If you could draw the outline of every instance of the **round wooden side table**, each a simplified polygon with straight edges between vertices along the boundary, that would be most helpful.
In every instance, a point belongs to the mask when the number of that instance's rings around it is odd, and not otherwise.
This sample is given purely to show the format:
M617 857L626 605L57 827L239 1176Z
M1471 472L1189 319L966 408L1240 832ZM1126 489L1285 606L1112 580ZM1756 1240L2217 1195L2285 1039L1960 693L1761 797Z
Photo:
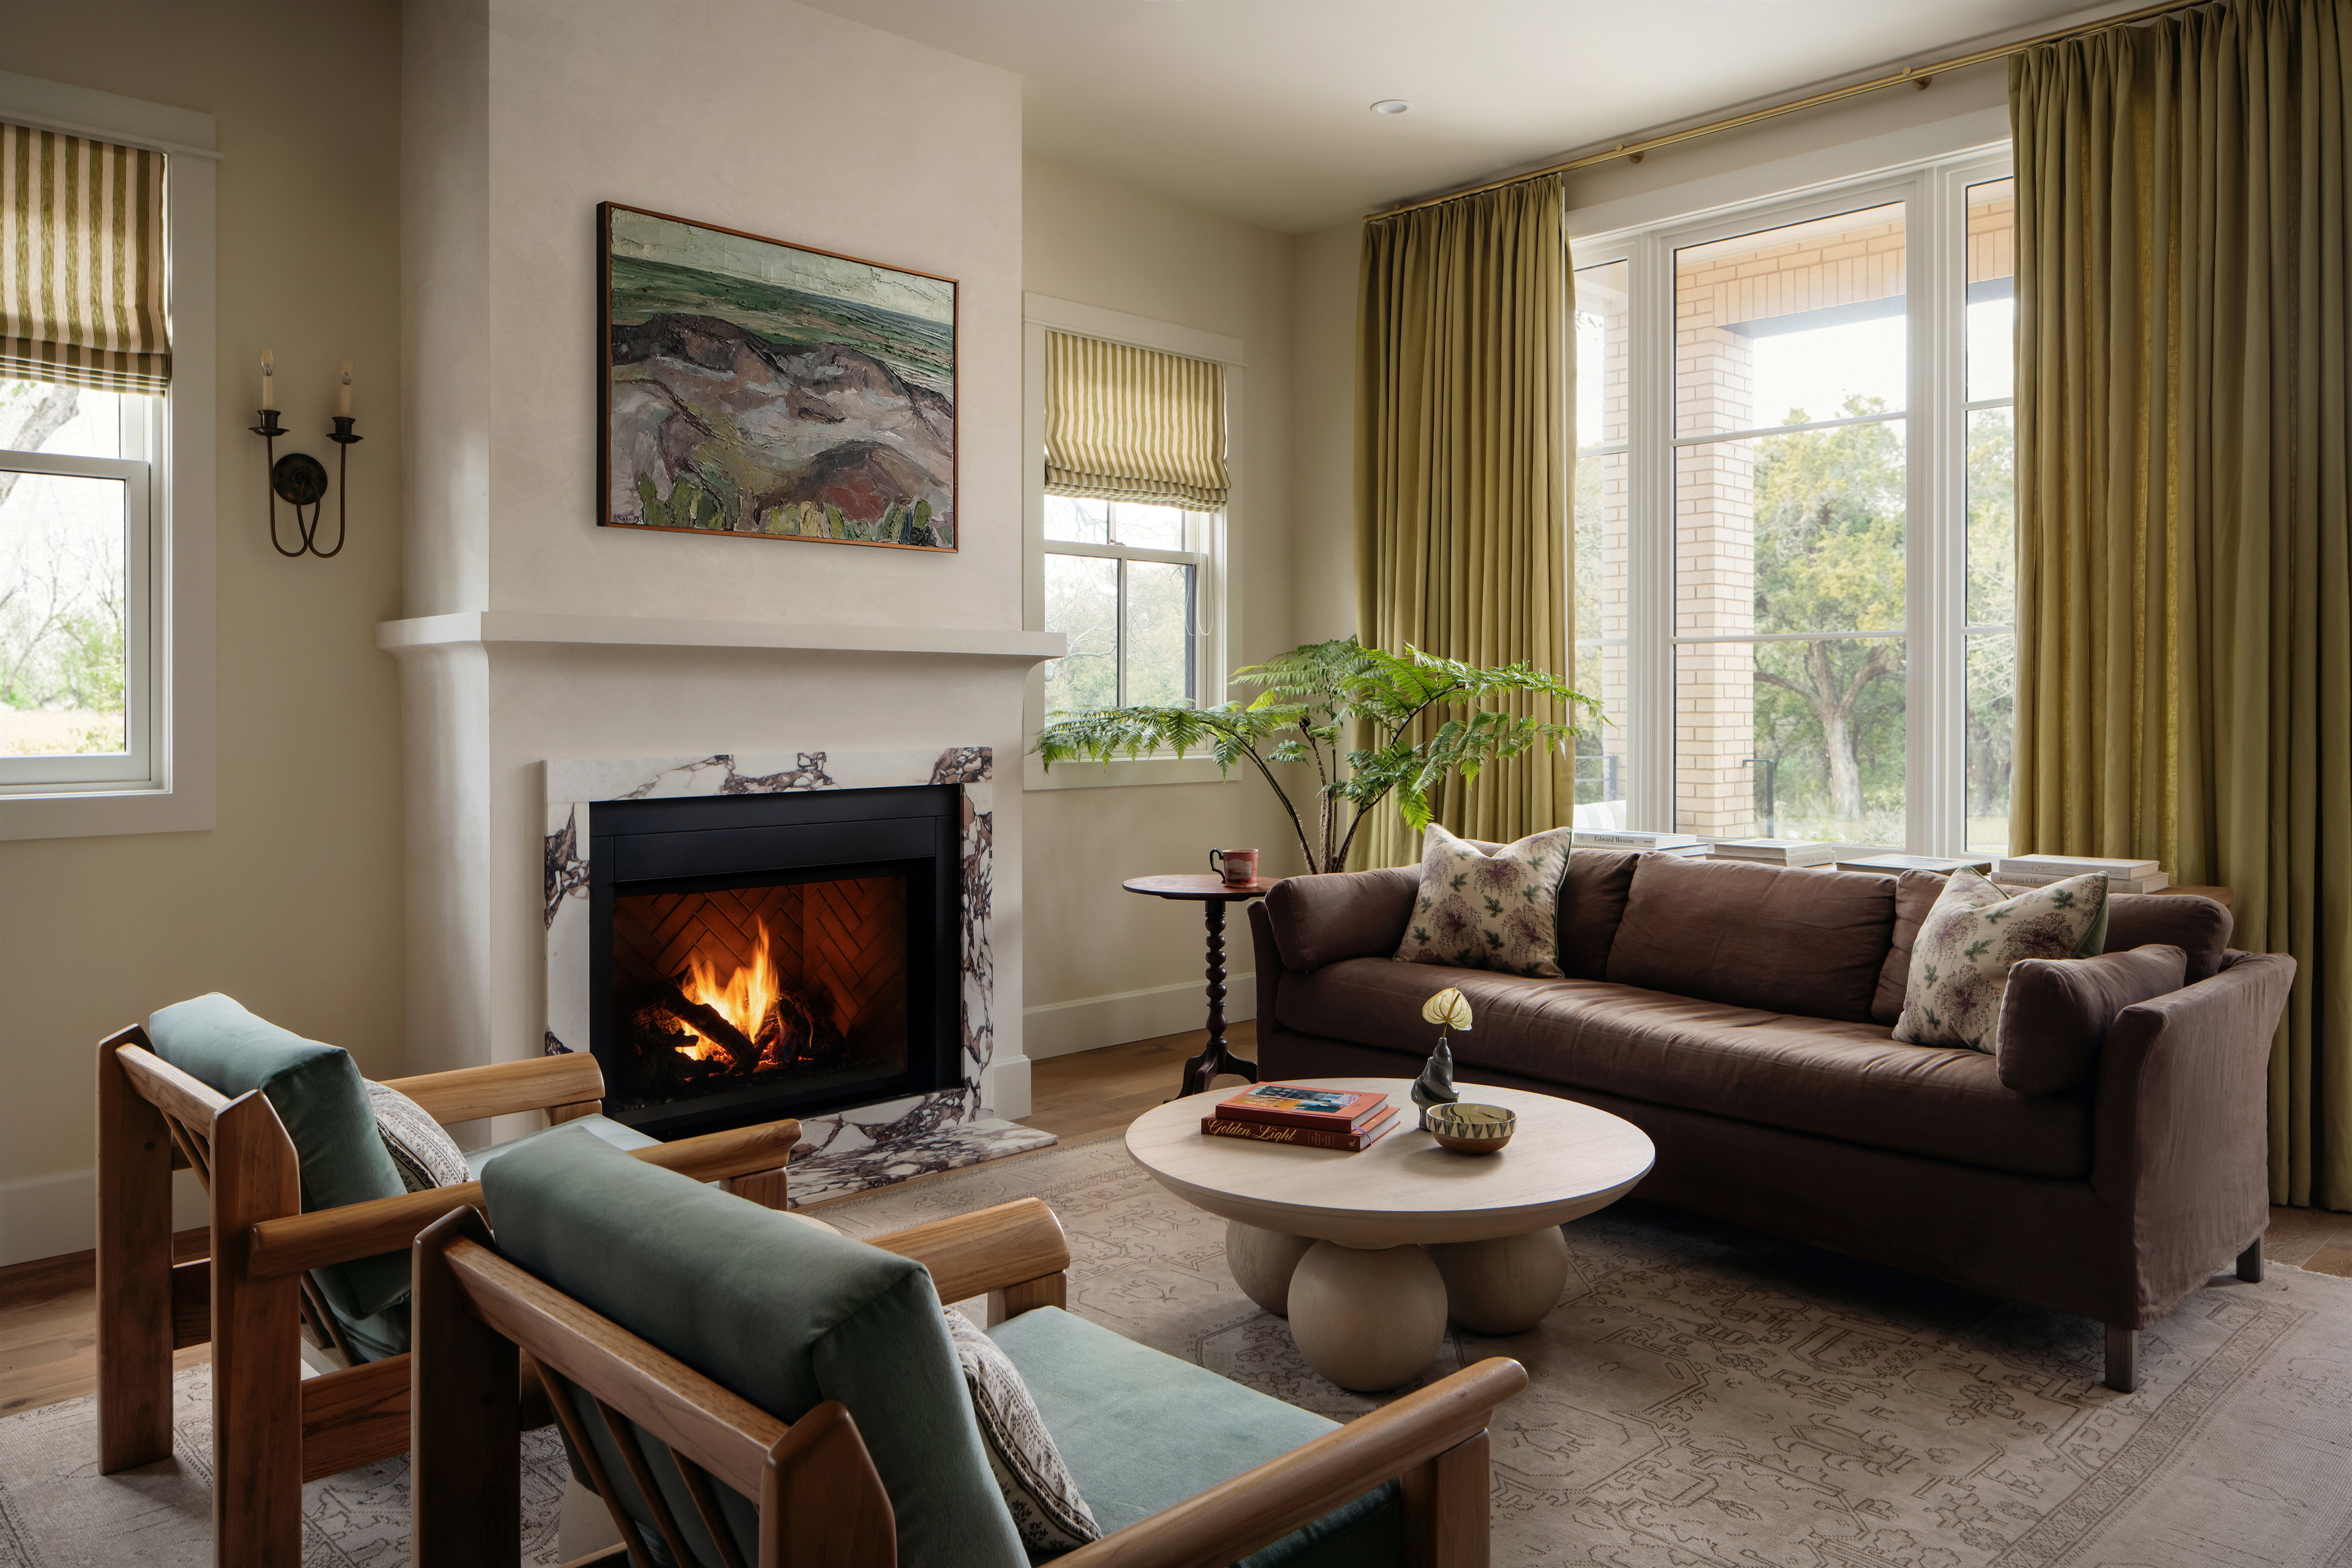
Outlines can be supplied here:
M1619 1199L1651 1170L1655 1150L1642 1130L1611 1113L1548 1094L1458 1083L1464 1101L1496 1104L1515 1111L1518 1129L1509 1146L1496 1154L1468 1157L1442 1149L1428 1132L1401 1128L1358 1152L1202 1135L1200 1125L1225 1091L1182 1098L1143 1113L1125 1134L1129 1155L1164 1188L1228 1222L1226 1255L1236 1283L1259 1306L1289 1318L1296 1344L1311 1366L1341 1387L1370 1393L1396 1387L1424 1373L1441 1349L1447 1318L1479 1334L1509 1335L1529 1331L1558 1305L1570 1268L1562 1225ZM1295 1080L1309 1087L1382 1091L1409 1114L1411 1080L1332 1078Z
M1256 1064L1234 1055L1226 1043L1223 1003L1226 999L1225 931L1227 905L1265 896L1276 880L1260 878L1246 883L1234 884L1213 873L1150 876L1128 879L1122 884L1126 890L1172 900L1197 901L1203 904L1206 927L1207 1027L1209 1037L1205 1049L1184 1064L1179 1096L1205 1092L1220 1073L1233 1073L1255 1082Z

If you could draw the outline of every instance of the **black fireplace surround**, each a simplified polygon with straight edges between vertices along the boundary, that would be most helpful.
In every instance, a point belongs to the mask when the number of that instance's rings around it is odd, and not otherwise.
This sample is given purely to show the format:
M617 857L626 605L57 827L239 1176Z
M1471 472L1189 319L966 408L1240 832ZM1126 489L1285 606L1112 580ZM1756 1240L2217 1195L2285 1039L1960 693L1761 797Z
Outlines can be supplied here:
M593 803L589 810L590 1044L605 1078L604 1114L663 1140L915 1096L955 1082L962 1037L958 962L961 795L953 784Z

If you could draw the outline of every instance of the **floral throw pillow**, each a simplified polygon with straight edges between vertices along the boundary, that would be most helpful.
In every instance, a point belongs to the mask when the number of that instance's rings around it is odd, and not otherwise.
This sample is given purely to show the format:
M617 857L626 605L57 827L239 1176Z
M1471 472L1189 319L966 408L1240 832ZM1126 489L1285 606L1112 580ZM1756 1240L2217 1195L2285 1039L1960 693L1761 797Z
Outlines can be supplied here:
M2063 960L2098 955L2104 949L2107 921L2105 878L2093 873L2028 890L1999 887L1971 869L1956 869L1920 927L1913 950L1905 1006L1892 1036L1900 1042L1965 1047L1991 1054L1996 1048L1999 1022L2012 965L2025 959Z
M1426 830L1420 888L1407 931L1394 957L1399 961L1472 967L1530 976L1561 977L1557 954L1558 899L1571 853L1572 829L1556 829L1528 837L1490 856L1433 823Z

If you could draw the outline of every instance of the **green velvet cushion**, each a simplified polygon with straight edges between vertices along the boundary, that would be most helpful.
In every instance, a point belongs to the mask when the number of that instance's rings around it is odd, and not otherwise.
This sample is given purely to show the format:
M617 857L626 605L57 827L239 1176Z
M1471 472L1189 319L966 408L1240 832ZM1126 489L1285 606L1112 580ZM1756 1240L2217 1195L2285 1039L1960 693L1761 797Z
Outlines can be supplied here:
M354 1318L337 1310L336 1317L360 1361L374 1361L407 1352L411 1345L407 1296L404 1293L401 1299L373 1316ZM482 1149L466 1152L465 1160L469 1174L478 1178L486 1165L501 1155L566 1129L588 1131L622 1151L654 1146L659 1142L602 1115L590 1115Z
M473 1176L478 1179L488 1163L505 1154L561 1131L575 1130L589 1132L615 1148L626 1151L657 1146L659 1141L601 1115L592 1114L481 1149L465 1152L466 1166Z
M900 1563L908 1568L1024 1568L1027 1560L990 1472L962 1377L929 1274L920 1265L792 1219L626 1155L594 1136L565 1126L499 1157L482 1174L499 1250L530 1271L772 1414L791 1421L827 1399L847 1406L895 1507ZM711 1552L680 1489L675 1501L698 1556ZM728 1510L748 1547L741 1499L727 1498ZM633 1489L625 1489L624 1506L643 1509Z
M302 1209L308 1213L404 1194L405 1187L380 1137L364 1079L346 1050L304 1038L259 1018L224 994L212 994L164 1008L149 1019L149 1037L162 1058L231 1099L259 1089L274 1109L297 1153ZM321 1268L313 1272L331 1308L345 1321L365 1321L404 1300L409 1286L409 1254L405 1249Z
M1336 1429L1335 1424L1056 1309L1039 1309L1014 1317L989 1331L1018 1368L1097 1523L1109 1534ZM1357 1568L1397 1563L1401 1552L1400 1510L1391 1480L1245 1559L1245 1568Z

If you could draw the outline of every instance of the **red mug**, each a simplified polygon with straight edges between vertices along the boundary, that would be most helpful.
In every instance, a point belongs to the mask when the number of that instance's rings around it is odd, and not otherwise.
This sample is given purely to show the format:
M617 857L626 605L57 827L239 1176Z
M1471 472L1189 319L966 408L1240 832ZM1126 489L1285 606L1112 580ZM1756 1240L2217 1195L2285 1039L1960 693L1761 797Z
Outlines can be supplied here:
M1254 848L1209 851L1209 858L1213 869L1218 871L1228 886L1246 886L1256 880L1259 850Z

